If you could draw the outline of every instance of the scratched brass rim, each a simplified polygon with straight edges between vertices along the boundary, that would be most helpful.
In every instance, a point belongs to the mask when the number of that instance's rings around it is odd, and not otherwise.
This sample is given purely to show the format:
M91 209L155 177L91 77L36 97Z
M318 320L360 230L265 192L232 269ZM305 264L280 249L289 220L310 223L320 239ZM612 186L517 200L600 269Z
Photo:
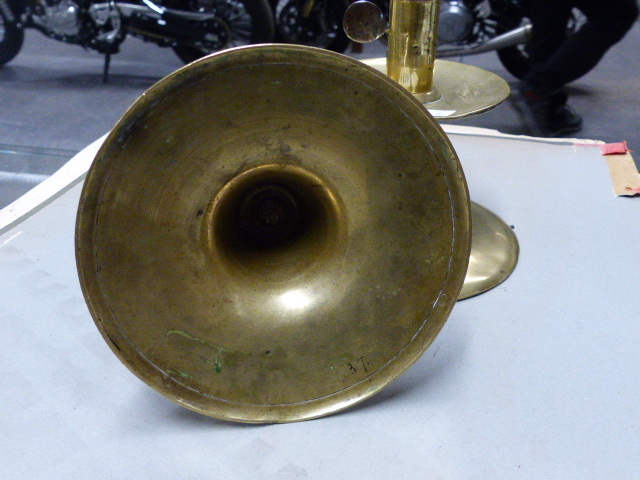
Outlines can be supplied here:
M345 56L303 46L267 45L228 50L188 65L155 85L130 108L103 144L85 180L76 224L76 255L81 285L95 323L119 359L147 384L184 407L218 418L246 422L289 422L318 417L348 407L376 393L416 361L440 331L455 302L464 279L470 249L469 200L461 168L448 139L423 106L385 76Z
M461 119L487 112L494 108L504 101L510 95L510 88L507 82L498 75L481 68L457 62L436 59L434 67L434 75L433 82L436 93L433 101L424 104L434 117L441 121ZM386 59L382 57L362 60L366 64L372 66L382 73L386 73Z

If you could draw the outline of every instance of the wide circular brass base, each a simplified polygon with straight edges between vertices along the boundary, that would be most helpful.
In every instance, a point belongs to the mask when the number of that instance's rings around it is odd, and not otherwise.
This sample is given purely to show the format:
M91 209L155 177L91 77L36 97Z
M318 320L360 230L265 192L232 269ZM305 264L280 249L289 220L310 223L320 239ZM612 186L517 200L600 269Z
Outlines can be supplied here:
M95 322L114 352L134 373L165 396L190 409L219 418L247 422L286 422L318 417L347 407L379 391L416 361L440 331L460 292L467 268L470 246L470 204L459 162L445 134L419 102L386 76L348 57L308 47L289 45L266 45L229 50L192 63L156 84L134 104L105 141L87 176L79 208L76 231L77 262L83 291Z
M436 119L443 120L454 120L479 114L490 110L500 104L509 96L510 88L507 82L499 76L484 69L462 63L442 60L435 60L433 83L438 93L425 99L425 106ZM375 68L381 72L386 74L386 58L375 58L362 60L362 62Z
M519 245L516 236L511 227L495 214L473 201L471 205L472 221L472 245L468 271L459 298L460 300L481 294L497 286L506 280L516 267L519 253Z

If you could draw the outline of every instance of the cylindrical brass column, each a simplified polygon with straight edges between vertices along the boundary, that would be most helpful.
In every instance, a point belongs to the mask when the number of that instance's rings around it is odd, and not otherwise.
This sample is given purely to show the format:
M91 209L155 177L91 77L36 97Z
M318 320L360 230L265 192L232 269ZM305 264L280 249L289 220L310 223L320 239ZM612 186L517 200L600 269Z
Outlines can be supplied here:
M392 0L390 10L390 25L387 58L387 74L423 102L435 101L439 96L433 85L433 74L437 43L437 30L440 8L440 0Z

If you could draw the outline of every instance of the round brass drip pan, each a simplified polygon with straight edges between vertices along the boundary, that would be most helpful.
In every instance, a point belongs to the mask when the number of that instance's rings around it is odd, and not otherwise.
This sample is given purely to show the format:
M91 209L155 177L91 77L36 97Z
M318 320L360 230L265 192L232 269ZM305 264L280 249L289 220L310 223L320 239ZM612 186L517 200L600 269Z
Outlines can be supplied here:
M76 253L81 284L94 321L117 356L142 380L182 406L222 419L249 422L282 422L309 419L343 409L376 393L415 362L437 335L453 307L465 277L470 249L469 198L459 162L445 134L417 100L384 75L354 60L326 51L294 45L263 45L225 51L190 64L156 84L135 103L111 132L91 167L83 189L76 226Z
M464 118L486 112L503 102L510 95L510 88L507 82L498 75L481 68L461 63L436 59L434 67L434 74L433 81L435 93L432 101L427 101L424 105L437 120L452 120ZM386 58L381 58L361 60L362 62L375 68L382 73L386 73Z

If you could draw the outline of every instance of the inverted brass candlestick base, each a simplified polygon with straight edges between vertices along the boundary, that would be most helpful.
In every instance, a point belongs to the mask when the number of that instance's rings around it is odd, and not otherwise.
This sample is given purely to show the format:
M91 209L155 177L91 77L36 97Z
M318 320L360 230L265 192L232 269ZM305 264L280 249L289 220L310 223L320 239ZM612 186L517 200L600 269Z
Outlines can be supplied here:
M470 250L470 207L466 185L456 154L442 129L404 89L384 75L346 56L308 47L288 45L265 45L228 50L193 63L157 83L130 108L104 143L86 178L79 209L76 234L77 260L82 288L95 322L116 355L145 382L169 398L190 409L219 418L247 422L288 422L318 417L348 407L376 393L415 362L439 332L454 305L465 278Z

